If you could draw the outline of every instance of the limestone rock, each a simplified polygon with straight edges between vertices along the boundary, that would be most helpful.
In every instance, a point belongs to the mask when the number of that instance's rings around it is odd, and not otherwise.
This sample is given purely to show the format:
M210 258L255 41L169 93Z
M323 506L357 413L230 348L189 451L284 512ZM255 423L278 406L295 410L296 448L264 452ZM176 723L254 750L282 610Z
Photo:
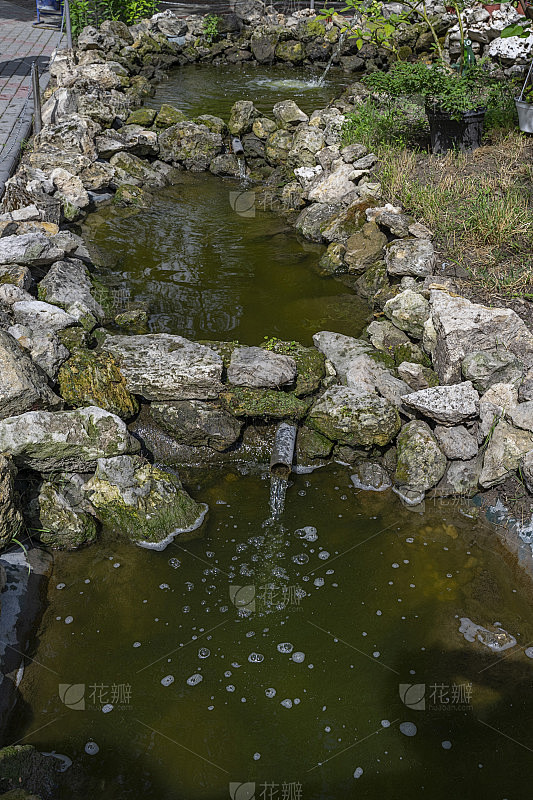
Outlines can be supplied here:
M414 391L416 391L439 385L439 379L435 372L431 369L419 363L407 362L401 362L398 367L398 376Z
M155 423L167 431L180 443L195 446L207 446L221 452L232 446L239 438L244 424L221 407L201 401L189 400L172 403L152 403L150 407L150 414Z
M462 374L466 380L471 380L474 386L479 392L484 392L495 383L509 383L520 384L524 371L524 367L514 354L502 348L468 353L462 361Z
M223 362L220 356L208 347L192 342L182 337L165 334L151 334L131 336L106 336L102 345L102 349L113 354L129 391L155 401L216 398L222 387L221 383Z
M49 171L60 166L73 174L78 174L84 168L96 160L96 153L93 136L99 127L93 121L85 119L78 114L71 114L68 118L55 124L45 125L39 134L35 137L34 148L29 158L32 167Z
M284 129L278 129L267 137L265 144L265 153L268 163L272 166L277 166L283 164L287 161L292 148L294 136L292 132Z
M0 452L11 454L17 466L29 468L44 472L63 471L89 471L95 467L97 459L138 451L139 443L129 435L125 423L116 416L96 407L52 413L45 411L31 411L0 421Z
M373 358L371 354L364 353L360 355L351 362L346 374L346 386L359 391L376 391L392 403L405 414L405 409L402 403L402 398L411 392L410 386L397 378L385 367Z
M525 454L520 463L520 473L524 481L529 492L533 495L533 450L532 450Z
M23 528L23 520L20 511L17 507L15 500L14 479L17 470L9 456L0 454L0 549L9 544L12 539L17 537Z
M39 284L39 297L47 302L56 304L64 308L76 319L80 321L80 311L100 321L105 320L105 311L96 298L98 291L91 279L89 271L83 263L75 258L56 262Z
M111 165L115 171L115 182L131 185L146 186L150 188L163 188L166 184L165 179L161 173L155 170L144 160L130 153L124 152L120 152L112 156L110 160Z
M252 130L253 123L256 118L260 116L252 101L248 101L242 100L235 103L232 107L228 123L228 128L231 134L235 136L240 136Z
M525 375L521 383L520 383L518 395L520 402L524 402L528 401L533 400L533 369L530 369Z
M131 541L164 547L175 535L191 531L200 526L208 507L198 503L189 496L175 473L165 471L147 462L139 456L119 456L99 459L95 475L86 483L84 488L104 528L121 537L125 537Z
M299 398L292 392L277 391L270 389L262 389L242 387L231 387L221 393L220 399L229 412L237 417L242 417L275 420L287 419L300 420L307 414L312 402L310 398Z
M295 223L296 229L306 238L316 242L323 242L323 232L336 218L338 211L338 207L331 204L315 203L302 210Z
M5 265L16 264L27 266L41 266L50 264L64 257L65 250L56 244L53 237L49 237L41 233L28 233L21 235L4 236L0 240L0 263Z
M498 420L510 413L518 403L518 394L516 388L510 384L502 383L491 386L480 398L480 408L479 415L481 420L479 432L482 441L490 434Z
M527 401L529 402L520 403L509 410L507 415L514 426L528 431L533 432L533 401Z
M518 469L522 457L533 449L533 433L515 428L504 420L500 420L495 427L485 452L482 470L479 481L485 489L503 482L509 476Z
M451 461L448 465L445 475L436 487L434 492L438 496L447 496L458 495L462 497L471 497L477 493L479 485L479 480L483 463L483 453L481 452L469 461Z
M188 169L195 171L202 171L207 170L212 159L222 151L222 138L220 134L214 133L204 126L189 122L182 122L170 126L159 135L160 158L170 163L180 162Z
M478 446L476 438L462 425L450 427L446 427L437 425L434 431L435 436L442 451L448 459L467 461L475 457L478 451Z
M347 374L354 361L361 355L367 353L371 353L373 349L369 343L363 340L328 331L322 331L314 334L313 339L315 346L331 363L334 367L338 377L341 382L346 382Z
M57 168L52 171L50 177L55 186L70 203L81 209L86 208L89 204L89 197L80 178L61 168Z
M61 401L48 386L44 373L38 370L24 350L7 332L0 330L0 419L23 413L28 410L37 408L46 409L58 409L61 405Z
M36 503L35 515L39 526L39 540L53 549L64 550L73 550L85 545L95 543L97 536L97 530L96 519L86 510L89 504L81 502L81 507L77 505L69 490L68 483L57 485L45 480L41 485Z
M333 444L330 440L313 430L302 424L298 429L296 445L296 464L305 465L311 462L328 458L332 452Z
M297 375L296 363L291 357L271 352L258 347L238 347L233 352L228 370L228 381L232 384L238 386L245 386L251 388L277 388L294 382Z
M404 405L445 426L454 426L476 417L479 412L479 396L473 387L471 382L466 382L454 385L437 386L417 391L404 398Z
M328 389L312 408L307 421L308 425L329 439L346 445L368 447L375 445L384 446L394 438L400 429L400 419L395 406L387 400L373 393L365 393L343 386L333 386Z
M356 187L353 181L357 174L352 165L341 163L337 169L329 174L318 176L311 186L308 193L308 200L324 204L347 204L353 201Z
M78 348L64 361L57 375L61 397L71 406L78 407L97 406L124 419L129 419L139 411L139 405L135 397L127 390L124 379L118 368L112 355L85 349Z
M8 332L30 355L33 362L55 382L60 365L69 357L69 352L62 344L53 330L38 327L33 328L18 324L9 327Z
M309 121L309 117L300 109L294 101L290 100L285 100L275 104L273 108L273 114L280 127L295 127L301 124Z
M349 272L358 273L365 270L382 257L383 249L387 242L387 237L379 229L375 223L365 223L360 230L348 238L346 245L346 249L345 260L348 266Z
M385 258L389 274L397 276L403 276L408 275L418 277L424 277L432 274L435 264L435 255L433 245L429 240L419 239L402 239L404 240L392 242L387 248Z
M432 320L436 333L436 344L433 354L434 364L442 382L451 383L459 381L461 376L461 364L468 354L500 348L504 348L514 354L527 369L533 366L533 335L515 312L505 308L490 308L438 290L432 290L430 299Z
M394 481L398 487L403 487L420 492L424 492L436 485L441 479L445 473L447 461L429 427L426 423L414 419L403 427L397 439L397 464Z
M428 318L429 314L429 303L422 295L409 289L406 289L390 299L385 303L384 310L387 317L399 328L405 331L415 338L422 338L424 331L424 325Z
M296 342L286 342L279 340L271 340L261 346L274 353L287 356L294 360L297 370L296 384L293 390L296 397L305 397L315 392L320 388L322 380L325 376L325 356L314 347L306 347Z

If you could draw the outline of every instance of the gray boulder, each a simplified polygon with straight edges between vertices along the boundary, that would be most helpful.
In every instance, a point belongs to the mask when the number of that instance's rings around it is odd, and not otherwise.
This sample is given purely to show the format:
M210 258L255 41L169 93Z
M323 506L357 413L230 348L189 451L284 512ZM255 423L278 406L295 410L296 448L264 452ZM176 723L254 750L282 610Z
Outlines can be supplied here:
M16 465L44 472L64 471L85 472L92 470L99 458L134 452L140 448L139 443L129 435L126 425L120 418L97 407L90 407L75 410L52 413L45 411L31 411L0 421L0 452L11 454Z
M415 338L422 338L424 331L424 326L429 316L429 303L421 294L410 289L406 289L388 300L385 304L384 308L384 312L389 319L399 328L403 330Z
M104 320L105 312L94 296L97 293L93 286L88 268L80 261L76 259L70 259L56 262L39 284L39 297L47 302L56 304L67 310L76 320L80 320L80 314L84 313L91 316L100 321Z
M477 493L479 486L479 480L483 463L483 454L481 451L477 456L467 461L458 460L449 462L445 475L436 487L434 492L438 496L447 496L458 495L466 498L471 497Z
M484 488L489 488L502 482L517 470L523 457L533 449L533 433L523 430L514 427L504 420L500 420L494 429L485 451L482 470L479 481Z
M479 412L479 396L473 387L471 382L465 382L456 385L436 386L421 390L410 394L404 398L403 403L408 408L416 411L444 426L454 426L476 417Z
M172 472L167 472L147 462L139 456L119 456L99 459L95 474L85 485L84 489L105 529L119 536L155 549L163 549L178 534L192 531L201 525L208 506L196 502L185 491L177 475Z
M235 103L232 107L228 123L228 128L230 133L235 136L240 136L251 131L254 120L260 116L252 101L248 101L242 100Z
M151 334L131 336L106 336L101 349L112 353L125 380L127 389L133 393L155 401L197 399L215 399L223 388L221 383L223 363L221 357L208 347L192 342L182 337L165 334Z
M354 361L361 355L370 353L374 350L369 343L361 339L357 339L338 333L327 331L322 331L313 335L313 341L315 346L333 365L340 381L345 383L347 378L347 374Z
M297 375L296 363L293 358L257 347L238 347L233 351L227 374L229 383L238 386L244 386L252 388L276 388L295 382Z
M28 410L37 408L46 409L56 409L60 407L62 402L49 387L44 373L37 368L23 348L6 332L0 329L0 419L23 413Z
M523 365L515 355L509 351L502 348L468 353L463 360L461 367L463 377L467 380L471 380L475 388L480 392L485 392L491 385L499 383L513 383L517 385L521 382L524 371Z
M462 425L450 427L446 427L437 425L434 431L435 436L442 451L448 459L467 461L473 458L477 455L478 449L477 439Z
M295 223L296 229L306 238L316 242L323 242L323 231L334 221L339 210L338 205L330 204L315 203L303 209Z
M222 408L202 401L189 400L173 403L152 403L150 407L150 414L155 423L170 433L174 439L183 444L195 446L206 446L220 452L229 448L239 439L244 423Z
M394 241L387 248L385 258L388 273L397 276L406 276L425 277L432 274L435 264L435 255L433 245L429 240L419 239L406 239L399 241Z
M414 391L424 389L438 385L439 381L438 377L433 370L419 363L413 362L401 362L398 367L398 377L402 380Z
M58 337L52 330L44 328L31 328L25 325L16 325L8 327L8 332L22 347L28 351L33 362L55 382L60 367L69 356L69 351L61 343Z
M90 504L83 498L77 497L65 476L59 486L46 480L41 484L38 495L31 510L39 527L39 540L53 549L62 550L73 550L85 545L95 543L97 536L97 528L96 521L90 510Z
M520 402L524 402L528 401L533 400L533 369L530 369L523 378L522 382L520 383L518 395Z
M55 333L76 324L76 319L57 306L46 302L33 299L29 300L18 301L12 305L12 312L16 322L21 325L26 326L35 332L39 330Z
M481 442L490 435L497 422L502 418L509 415L514 408L518 405L518 394L516 388L510 384L501 383L503 384L495 384L486 391L480 399L480 409L479 413L480 419L479 433Z
M528 431L533 432L533 401L528 401L519 404L509 410L507 415L514 426Z
M414 420L403 427L397 439L397 464L394 479L395 486L420 492L424 492L437 485L444 475L447 463L446 458L441 451L435 438L427 424L418 420Z
M203 171L207 170L212 159L222 151L222 136L218 133L212 133L206 126L184 121L171 126L159 134L160 159L170 163L180 163L192 171Z
M490 308L438 290L432 290L430 298L432 322L436 332L436 342L433 354L434 365L443 383L457 383L461 377L461 365L467 355L476 352L503 348L514 354L527 369L533 366L533 335L515 312L505 308Z
M275 104L273 108L273 114L280 127L295 127L301 124L309 121L308 115L303 112L293 100L285 100Z
M308 192L308 198L311 202L315 202L323 204L335 204L346 205L354 201L356 190L356 185L352 181L362 174L353 169L353 166L341 162L334 171L328 174L318 176L312 184Z
M374 393L365 393L343 386L334 386L329 388L310 410L307 425L333 441L354 447L385 446L395 437L401 426L398 411L392 403Z
M381 258L382 260L383 250L387 242L387 238L374 222L364 224L360 230L356 232L347 239L346 246L345 261L348 266L348 271L356 274L363 272Z
M351 388L362 391L376 391L392 403L401 411L406 414L402 401L403 397L412 391L408 385L393 375L390 370L374 359L370 354L364 353L354 359L346 373L346 385Z
M27 266L41 266L50 264L64 257L66 251L56 244L53 236L49 237L41 233L28 233L20 235L5 236L0 239L0 263L5 265L16 264Z
M14 480L16 473L16 469L10 457L5 455L0 454L0 549L9 544L11 540L19 535L23 528L23 520L20 511L17 507L15 500Z
M131 153L121 152L112 156L110 160L111 165L115 171L115 175L114 179L117 184L123 184L139 186L147 186L151 188L163 188L166 184L164 176L159 172L151 167L146 161Z
M372 462L362 461L355 466L355 472L350 477L351 481L356 489L379 492L385 491L391 487L392 483L387 472L380 464Z
M532 450L525 454L520 463L520 473L524 481L529 492L533 495L533 450Z

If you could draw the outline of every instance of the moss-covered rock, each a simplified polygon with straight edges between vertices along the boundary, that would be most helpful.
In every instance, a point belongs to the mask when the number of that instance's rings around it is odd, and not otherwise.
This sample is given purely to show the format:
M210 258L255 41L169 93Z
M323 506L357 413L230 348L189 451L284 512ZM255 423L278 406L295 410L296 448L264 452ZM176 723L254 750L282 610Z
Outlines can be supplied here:
M318 432L304 425L298 429L296 448L297 446L297 463L306 464L310 461L326 459L330 456L333 448L333 442Z
M315 392L320 388L322 380L325 376L325 357L320 351L313 347L306 347L295 341L288 342L275 339L269 339L261 345L264 349L283 355L287 355L294 359L298 371L294 394L298 397L304 397Z
M208 340L199 340L198 344L204 345L215 351L222 359L225 369L227 370L230 364L232 355L236 347L240 346L237 341L229 341L231 342Z
M326 252L321 258L319 262L319 270L321 275L326 276L345 273L347 271L347 267L344 262L344 254L347 248L341 242L332 242L328 247Z
M14 479L17 471L10 457L9 456L0 454L0 549L11 542L13 538L18 536L23 527L23 522L21 514L17 506L14 485Z
M374 393L362 393L344 386L330 387L313 407L307 419L307 425L330 439L339 443L357 447L385 446L397 435L401 425L398 411L392 403Z
M301 63L305 57L305 51L302 43L294 40L280 42L277 46L275 52L277 59L295 64Z
M145 128L150 127L154 122L157 115L157 110L143 107L135 110L131 112L126 122L127 125L134 124L139 125Z
M213 403L193 400L186 400L173 403L152 403L150 407L150 415L154 422L172 435L175 440L182 444L194 446L207 446L217 451L222 452L232 446L239 438L244 424L226 410Z
M199 526L208 507L193 500L184 489L177 475L150 464L137 455L99 460L95 474L85 486L85 490L105 529L115 534L135 542L144 542L156 545L179 533L191 532Z
M421 492L426 491L436 485L442 478L446 470L447 460L438 445L437 441L428 425L422 421L414 420L403 427L397 440L397 463L393 481L398 486Z
M386 266L384 261L377 261L367 269L357 280L355 284L355 289L357 294L372 301L378 293L386 289L390 284L387 273Z
M311 400L298 398L294 393L265 389L254 389L242 387L235 387L222 393L220 399L231 413L238 417L243 417L273 419L292 419L297 420L302 419L310 408Z
M29 794L38 793L50 798L57 786L56 780L60 763L56 759L45 756L39 752L31 745L11 745L0 749L0 791L6 792L13 789L18 792L22 791Z
M69 358L60 368L58 378L61 396L73 407L98 406L124 419L134 416L139 410L138 400L127 390L125 381L112 355L105 352L97 352L80 348L74 351Z
M123 184L118 188L112 202L119 207L126 207L131 206L144 209L149 208L153 200L152 195L141 187L128 184Z
M154 124L156 128L165 129L177 123L186 121L187 117L182 111L168 104L163 104L156 116Z
M83 508L77 508L64 486L57 486L50 482L44 481L40 488L36 504L36 515L38 522L38 538L45 544L55 549L64 550L73 550L85 545L95 543L97 536L97 527L95 518Z
M114 322L118 327L123 328L129 333L134 334L144 334L148 333L148 315L147 311L141 308L135 308L121 312L114 317Z

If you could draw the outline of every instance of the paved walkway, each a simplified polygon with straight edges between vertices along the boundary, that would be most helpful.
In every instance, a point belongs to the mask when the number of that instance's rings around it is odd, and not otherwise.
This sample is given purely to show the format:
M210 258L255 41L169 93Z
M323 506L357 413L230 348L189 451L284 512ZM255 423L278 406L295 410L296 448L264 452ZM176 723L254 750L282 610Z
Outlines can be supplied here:
M59 31L33 27L32 23L36 20L35 6L31 6L27 1L20 5L0 0L0 196L3 192L4 183L16 167L21 142L30 135L33 104L31 97L31 65L33 61L37 62L41 76L41 89L43 91L48 81L47 68L51 54L59 46L60 36Z

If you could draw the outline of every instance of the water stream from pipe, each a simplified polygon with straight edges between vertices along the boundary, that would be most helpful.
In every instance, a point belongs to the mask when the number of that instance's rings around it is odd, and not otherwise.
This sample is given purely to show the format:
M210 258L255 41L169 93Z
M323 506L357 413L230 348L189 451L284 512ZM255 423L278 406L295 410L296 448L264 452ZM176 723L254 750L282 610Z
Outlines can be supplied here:
M327 76L333 64L333 62L340 52L343 44L346 37L346 31L342 31L340 35L338 40L337 45L333 52L327 65L324 72L318 81L318 86L323 86L325 82Z

